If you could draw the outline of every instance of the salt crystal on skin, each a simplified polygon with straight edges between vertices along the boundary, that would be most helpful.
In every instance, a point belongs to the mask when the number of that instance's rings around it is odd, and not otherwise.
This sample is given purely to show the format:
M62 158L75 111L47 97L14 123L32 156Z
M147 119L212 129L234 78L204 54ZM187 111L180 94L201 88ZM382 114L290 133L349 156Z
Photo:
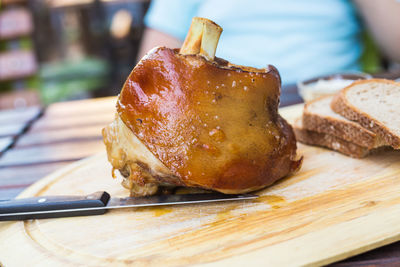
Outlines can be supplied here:
M341 145L337 142L333 142L332 144L333 148L337 150L340 149Z

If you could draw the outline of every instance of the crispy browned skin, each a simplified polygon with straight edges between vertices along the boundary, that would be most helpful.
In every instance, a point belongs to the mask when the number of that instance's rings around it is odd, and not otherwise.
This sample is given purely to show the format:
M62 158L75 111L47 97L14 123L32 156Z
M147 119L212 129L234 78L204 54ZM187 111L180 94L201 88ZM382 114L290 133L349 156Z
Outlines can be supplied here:
M267 186L300 167L301 160L296 160L296 141L291 126L277 113L280 91L280 78L276 69L271 66L266 70L233 66L221 59L210 62L198 55L181 55L175 50L164 48L157 48L137 65L128 78L119 97L117 105L118 113L122 120L154 155L180 179L179 185L217 190L226 193L239 193L251 191Z

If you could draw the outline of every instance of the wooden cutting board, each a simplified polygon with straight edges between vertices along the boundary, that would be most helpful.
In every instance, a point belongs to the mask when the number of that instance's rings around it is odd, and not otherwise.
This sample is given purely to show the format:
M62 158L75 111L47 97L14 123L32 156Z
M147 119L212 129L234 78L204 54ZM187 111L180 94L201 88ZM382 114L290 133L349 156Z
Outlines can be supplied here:
M273 186L259 192L260 198L254 201L232 202L212 204L130 209L109 212L105 215L83 217L36 220L21 222L0 222L0 262L6 266L76 266L80 264L87 266L122 266L126 265L145 266L171 266L193 264L202 264L224 266L273 266L320 265L330 263L399 240L400 234L400 152L386 152L363 159L353 159L328 150L299 144L299 151L304 157L304 163L300 172L277 183ZM126 196L127 192L119 184L121 178L111 179L111 166L103 153L73 164L54 173L35 184L22 193L20 197L47 195L85 194L105 190L115 196ZM301 114L302 106L295 106L283 109L281 113L290 120Z

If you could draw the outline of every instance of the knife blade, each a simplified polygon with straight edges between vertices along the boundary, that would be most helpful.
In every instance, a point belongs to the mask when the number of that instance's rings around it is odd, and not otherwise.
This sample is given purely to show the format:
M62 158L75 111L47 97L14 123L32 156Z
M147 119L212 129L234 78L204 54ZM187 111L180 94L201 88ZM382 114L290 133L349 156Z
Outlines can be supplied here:
M254 199L258 197L257 195L248 194L232 195L217 193L186 194L164 195L160 195L141 197L113 198L105 191L101 191L85 196L47 196L19 199L6 200L0 202L0 221L9 221L33 219L53 218L79 216L100 215L105 213L111 209L128 208L149 207L154 206L177 205L229 201L233 201Z

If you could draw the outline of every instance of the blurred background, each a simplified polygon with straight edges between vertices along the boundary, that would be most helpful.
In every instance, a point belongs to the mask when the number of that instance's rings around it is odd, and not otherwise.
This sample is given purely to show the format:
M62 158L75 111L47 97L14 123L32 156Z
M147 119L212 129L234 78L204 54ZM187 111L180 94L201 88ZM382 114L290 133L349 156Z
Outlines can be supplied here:
M146 0L0 0L0 109L9 109L37 105L45 106L51 103L60 101L98 97L118 94L127 76L135 65L137 56L141 56L139 49L144 30L144 18L151 2ZM383 72L395 68L400 66L384 60L377 51L376 47L367 34L362 32L361 36L364 40L364 50L361 58L362 64L362 71L370 73ZM185 32L190 24L181 27ZM226 37L230 33L227 26ZM162 12L171 12L166 9Z
M35 105L47 105L53 102L113 95L118 94L124 81L134 65L143 30L143 19L150 1L82 0L0 0L0 109L18 108Z

